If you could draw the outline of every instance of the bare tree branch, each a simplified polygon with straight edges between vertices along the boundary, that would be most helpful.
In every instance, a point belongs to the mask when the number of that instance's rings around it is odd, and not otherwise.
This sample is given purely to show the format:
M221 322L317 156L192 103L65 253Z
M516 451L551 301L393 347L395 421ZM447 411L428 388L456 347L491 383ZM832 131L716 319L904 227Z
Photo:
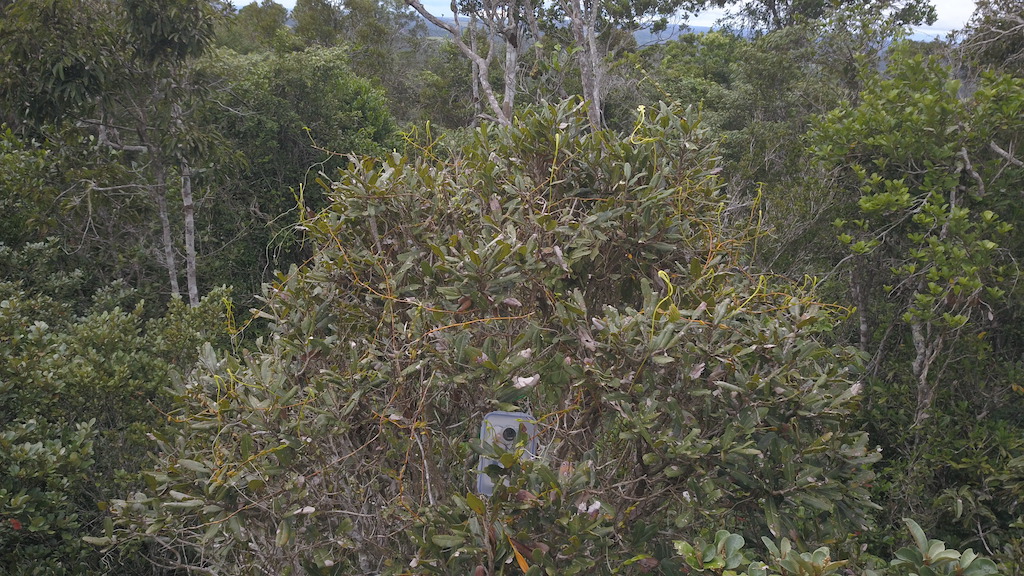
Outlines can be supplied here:
M1010 152L1003 149L994 142L990 142L989 145L990 149L1009 162L1013 165L1020 168L1024 168L1024 162L1018 159Z
M980 196L984 196L986 193L984 182L979 173L974 168L968 156L966 148L961 148L959 155L964 162L964 169L972 178L977 184Z
M499 103L488 78L489 69L493 59L494 41L488 42L488 53L486 57L481 55L464 41L455 3L451 4L456 21L454 25L444 21L428 11L419 0L405 0L406 4L434 25L448 32L456 46L474 63L476 75L475 80L483 91L489 106L500 124L511 125L511 113L506 111L506 107ZM507 92L516 90L514 86L505 86L506 93L505 100L511 98ZM488 27L494 37L495 27L495 22L488 22Z

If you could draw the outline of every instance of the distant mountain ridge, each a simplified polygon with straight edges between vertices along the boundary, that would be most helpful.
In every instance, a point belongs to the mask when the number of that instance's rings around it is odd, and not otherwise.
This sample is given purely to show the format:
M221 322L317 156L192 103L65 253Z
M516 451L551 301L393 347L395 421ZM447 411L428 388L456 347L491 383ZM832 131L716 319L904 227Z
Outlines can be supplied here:
M645 29L637 31L634 36L640 46L660 43L675 39L679 36L686 33L702 33L710 31L713 28L706 26L702 26L670 25L666 31L659 34L653 34L648 30ZM424 19L423 21L427 29L427 37L447 38L449 35L447 31ZM454 19L450 17L439 17L440 20L450 24L454 24Z
M695 25L670 25L666 31L656 35L645 29L637 31L634 35L639 46L645 46L675 40L681 35L688 33L705 33L715 29L711 26ZM912 28L910 39L927 42L934 40L942 40L949 34L949 30L923 27ZM427 31L427 36L437 38L448 38L448 32L423 18ZM439 17L443 21L454 24L454 19L450 17Z

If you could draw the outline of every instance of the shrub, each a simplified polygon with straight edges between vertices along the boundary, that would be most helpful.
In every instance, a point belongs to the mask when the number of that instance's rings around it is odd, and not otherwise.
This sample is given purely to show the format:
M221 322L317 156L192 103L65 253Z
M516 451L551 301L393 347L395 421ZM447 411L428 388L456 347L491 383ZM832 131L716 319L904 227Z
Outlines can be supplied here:
M673 541L731 529L751 537L769 533L809 549L871 527L870 464L878 458L866 435L847 426L859 393L857 352L823 344L823 337L846 311L814 301L812 282L795 283L745 271L745 252L758 231L742 216L725 211L713 148L694 114L663 107L642 113L631 135L589 131L583 107L572 101L538 108L507 128L483 125L466 148L435 155L429 144L417 158L354 159L327 191L332 205L301 223L317 249L308 265L281 275L255 313L272 324L253 352L234 355L205 347L199 369L174 386L181 430L159 437L159 462L147 475L148 489L112 503L118 526L102 544L148 543L161 566L200 573L489 573L519 569L550 574L679 571ZM497 409L528 409L538 421L539 456L523 460L475 441L483 413ZM480 453L502 460L505 481L488 500L469 492Z

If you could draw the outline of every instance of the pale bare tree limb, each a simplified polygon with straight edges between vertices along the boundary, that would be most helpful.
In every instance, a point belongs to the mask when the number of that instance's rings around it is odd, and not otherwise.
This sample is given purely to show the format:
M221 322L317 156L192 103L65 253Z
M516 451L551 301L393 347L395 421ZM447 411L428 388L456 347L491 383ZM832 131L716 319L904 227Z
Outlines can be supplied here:
M195 228L195 207L192 186L192 171L188 160L182 157L180 163L182 208L183 210L186 257L186 282L190 306L198 307L200 302L198 293L197 276L197 268L195 242L196 235Z
M964 162L964 169L972 178L976 182L979 191L979 195L984 196L986 193L984 182L979 173L974 168L969 158L966 148L961 148L959 155Z
M993 141L989 143L990 149L1013 165L1020 168L1024 168L1024 162L1018 159L1010 152L1003 149Z
M462 30L458 23L456 5L452 4L453 12L456 16L455 26L439 18L427 10L419 0L405 0L406 4L434 25L448 32L456 45L473 64L476 75L475 80L483 91L488 104L499 124L506 125L511 125L511 115L506 113L506 107L499 103L488 78L492 57L494 41L489 42L488 55L484 57L466 43L462 36ZM506 86L506 92L514 90L514 86Z

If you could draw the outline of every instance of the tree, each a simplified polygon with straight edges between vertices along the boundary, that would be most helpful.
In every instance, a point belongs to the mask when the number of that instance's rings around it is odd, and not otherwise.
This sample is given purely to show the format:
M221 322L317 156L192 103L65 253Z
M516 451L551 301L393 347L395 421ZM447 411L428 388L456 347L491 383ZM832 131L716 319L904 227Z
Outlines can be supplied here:
M914 372L919 381L917 421L927 417L934 394L928 370L946 341L972 319L979 322L1005 292L1002 282L1015 278L1011 262L1002 260L999 245L1013 229L1014 209L1008 199L987 193L994 186L1004 189L995 179L1018 177L1012 157L1006 159L994 150L1015 146L1014 128L1004 132L1008 122L1015 122L1016 105L1006 101L1014 92L1013 81L991 79L981 86L971 103L958 98L959 85L935 59L902 56L897 52L890 67L891 78L877 82L862 94L864 102L856 108L843 106L828 116L817 137L822 155L839 154L860 190L858 205L862 217L848 223L864 235L846 234L843 239L860 257L890 249L896 252L883 259L896 272L890 295L904 294L902 316L913 332L915 349ZM878 132L879 126L891 126L884 136Z
M287 25L289 15L287 8L272 0L263 0L259 3L254 1L238 10L233 16L224 19L218 29L215 41L217 45L226 47L243 54L259 51L269 51L288 44L281 41L295 35Z
M2 61L8 72L39 79L23 86L6 82L3 96L16 110L26 106L16 125L29 127L50 124L73 140L88 126L99 145L122 152L146 155L148 161L134 169L134 182L108 187L81 181L75 188L89 195L94 189L110 191L135 187L149 192L161 226L162 254L172 296L179 294L176 245L167 198L171 191L180 192L187 294L192 305L198 305L198 283L196 272L193 177L200 150L210 142L188 121L197 87L189 83L190 62L206 50L212 37L214 14L212 4L198 0L100 2L40 2L31 0L4 5L5 23L15 32L4 46ZM91 21L97 23L95 34L85 33ZM176 177L181 181L176 188L169 183Z
M873 384L864 417L891 456L886 465L886 493L900 498L886 509L936 509L967 494L974 507L971 527L953 528L937 518L921 518L928 523L943 524L949 540L980 538L991 550L1006 545L1008 557L1020 549L1020 534L1005 527L1018 515L1013 492L995 488L1024 448L1012 431L984 467L966 466L958 457L1008 430L1020 430L1024 424L1018 416L1019 395L1006 384L1016 377L1015 357L1020 351L1019 300L1014 289L1021 273L1013 255L1020 250L1021 236L1015 225L1022 218L1017 190L1024 175L1014 153L1019 145L1024 100L1020 78L993 74L984 76L969 96L963 96L961 83L940 58L911 53L906 45L895 47L883 75L868 83L857 104L845 104L824 117L810 140L851 198L836 223L849 253L850 288L858 308L858 345L873 358L868 365ZM952 426L962 431L955 440L942 433Z
M172 295L179 295L176 260L168 209L166 205L168 160L177 164L180 182L187 295L191 306L199 305L198 282L196 272L195 202L193 190L193 158L202 145L200 132L186 121L192 104L189 99L197 87L191 83L188 75L190 62L207 50L213 34L213 14L208 3L191 0L175 0L171 3L148 0L126 0L125 31L134 49L133 58L128 62L137 74L147 79L143 93L125 94L117 111L125 113L134 127L140 143L134 144L111 140L108 128L110 118L100 116L100 141L119 149L138 150L150 155L155 183L152 193L161 223L165 261L168 271Z
M821 0L709 0L708 5L720 7L738 6L738 10L732 16L750 29L762 33L781 30L788 27L802 23L821 20L830 12L838 8L861 8L876 12L883 12L902 25L932 24L938 17L933 5L927 0L855 0L851 2L833 3Z
M47 205L52 205L59 193L53 185L51 156L43 146L27 144L17 137L9 127L0 136L0 222L0 243L9 246L18 246L25 242L42 240L53 225L53 216L47 209Z
M138 472L148 461L146 433L165 427L164 415L170 408L163 390L171 370L190 371L199 342L207 340L226 344L224 310L225 292L215 293L197 309L176 300L160 318L147 318L145 308L129 288L117 282L94 292L82 284L90 280L86 274L62 272L60 247L50 243L29 243L16 250L0 244L0 264L4 270L0 284L0 346L4 350L0 367L0 559L6 572L13 575L138 573L138 557L102 558L87 541L103 531L105 502L117 493L142 487ZM87 308L68 296L84 293Z
M355 76L347 64L347 52L340 47L279 54L252 54L244 56L217 50L198 66L205 83L221 87L219 93L204 103L197 121L216 130L238 158L220 163L216 180L206 177L218 203L207 208L200 224L211 253L201 270L210 283L232 285L251 294L259 293L262 283L274 279L274 273L304 259L302 234L293 227L301 219L299 202L307 209L321 210L326 204L317 181L329 177L350 162L349 155L383 155L398 145L397 127L387 108L385 96L367 80Z
M652 81L644 85L648 94L700 106L706 123L722 140L723 174L727 175L728 192L736 208L755 205L768 234L756 244L759 267L792 277L824 276L838 258L846 254L835 242L831 221L837 217L836 209L847 197L808 156L804 136L818 117L846 101L857 103L866 78L859 71L884 67L890 44L908 33L905 26L878 11L855 7L831 10L824 20L803 23L750 38L728 30L686 36L646 50L656 65L652 70Z
M342 20L342 2L335 0L296 0L292 15L295 21L295 33L309 44L324 47L336 46L341 36Z
M518 64L520 55L525 48L527 26L535 29L536 10L529 0L516 1L510 3L499 0L486 0L479 4L453 4L453 20L449 23L428 11L419 0L406 0L407 4L431 23L447 31L455 44L471 62L474 91L474 96L487 103L493 119L500 124L509 124L512 119L515 97L518 91ZM490 80L491 69L499 47L504 48L504 82L502 99L500 103ZM468 26L464 31L462 17L469 16ZM478 37L478 26L482 27L484 39Z
M651 17L669 17L691 3L684 1L631 3L562 1L548 6L536 4L528 0L487 0L482 3L459 3L454 5L453 22L447 22L430 13L419 0L406 0L409 5L430 22L450 33L453 41L472 63L472 75L480 92L473 95L488 104L492 119L505 125L512 121L516 96L522 91L521 83L523 56L531 46L534 52L533 72L552 54L556 59L564 52L577 61L581 95L587 101L591 124L597 129L603 128L603 99L608 90L605 59L610 50L601 40L614 44L618 36L611 31L622 27L628 36ZM490 78L491 68L496 65L497 50L503 50L501 98L500 103ZM567 33L567 41L563 44L557 40L545 47L546 37L554 30ZM485 41L477 40L478 30L482 30ZM468 17L468 24L464 31L462 17Z
M106 89L116 67L115 31L104 0L77 2L60 0L52 2L0 2L0 33L5 39L0 46L0 65L4 71L0 83L0 96L6 104L3 121L19 132L31 130L55 118L78 119Z
M96 422L86 420L66 427L48 413L63 390L62 382L55 377L53 357L59 343L50 326L60 321L61 304L45 298L33 299L18 291L17 286L5 282L0 285L0 295L6 305L0 319L0 341L4 346L4 361L0 368L0 416L3 422L0 435L0 560L12 574L31 574L33 570L55 573L62 568L80 569L88 554L77 539L81 526L74 500L75 492L80 490L92 461Z
M417 104L425 117L430 119L431 124L448 128L470 127L474 122L478 111L475 105L480 103L474 100L475 81L467 72L472 65L452 40L445 40L431 55L424 70L420 72L417 80L419 87Z
M1020 75L1024 72L1024 43L1021 38L1024 27L1024 10L1019 3L1011 0L981 0L976 3L975 10L964 31L963 47L968 55L984 66L989 66Z
M427 65L432 50L424 38L426 26L421 18L413 12L400 0L346 0L341 22L343 43L347 50L349 66L356 75L373 80L376 85L384 89L390 103L389 107L393 116L400 121L422 120L422 113L416 105L421 87L417 76Z
M158 438L161 456L145 493L112 504L117 528L107 545L151 542L162 549L159 564L197 573L240 573L252 568L335 572L499 573L507 562L529 563L556 573L599 573L643 559L678 566L668 539L726 527L749 533L797 534L806 546L868 527L873 506L865 495L876 454L863 434L846 426L858 397L855 350L825 346L819 336L837 319L797 284L743 273L742 240L751 230L723 228L713 150L696 119L665 107L644 114L629 136L593 130L578 99L521 116L513 126L481 125L472 144L447 154L361 159L344 170L330 187L331 206L302 222L317 247L308 265L279 276L260 312L275 328L258 350L239 356L206 348L202 370L175 386L183 429ZM529 407L539 422L543 457L524 462L473 442L484 411ZM476 453L505 461L508 481L487 503L467 493Z

